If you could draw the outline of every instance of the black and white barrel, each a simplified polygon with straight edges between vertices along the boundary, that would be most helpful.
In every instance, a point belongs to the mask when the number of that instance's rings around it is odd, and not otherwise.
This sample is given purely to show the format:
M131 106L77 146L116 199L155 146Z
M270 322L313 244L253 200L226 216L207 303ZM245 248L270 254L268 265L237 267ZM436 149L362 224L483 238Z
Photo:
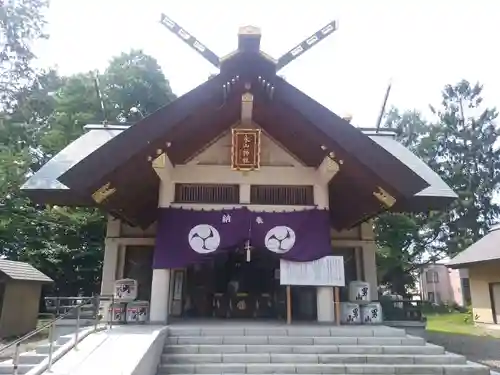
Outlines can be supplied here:
M355 303L361 304L365 304L371 302L370 297L370 285L368 282L360 281L353 281L349 283L349 301Z
M149 310L149 301L135 301L127 304L127 323L139 323L144 323L148 320Z
M129 302L134 301L137 297L138 288L138 284L136 280L130 279L121 279L115 281L114 290L114 299L123 302Z
M114 303L109 306L108 313L108 319L113 322L118 323L123 323L125 322L126 314L126 304L124 303Z
M360 324L361 322L361 315L360 308L359 304L348 302L342 302L341 305L341 323L346 324Z
M373 303L366 304L361 306L361 318L363 324L381 324L383 321L381 304L377 302L371 302Z

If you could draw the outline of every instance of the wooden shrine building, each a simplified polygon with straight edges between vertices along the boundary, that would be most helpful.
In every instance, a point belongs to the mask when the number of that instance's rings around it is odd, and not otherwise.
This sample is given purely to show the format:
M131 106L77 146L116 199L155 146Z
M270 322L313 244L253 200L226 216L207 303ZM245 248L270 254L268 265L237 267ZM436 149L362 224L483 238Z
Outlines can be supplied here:
M254 27L240 28L237 50L223 58L219 58L165 15L162 23L220 69L220 73L178 99L132 125L87 125L87 132L55 156L26 182L22 189L34 202L53 205L96 206L109 214L102 280L102 294L111 294L115 279L132 278L139 282L139 298L150 302L150 321L165 322L169 316L278 318L282 315L283 291L279 283L280 258L295 262L308 262L331 254L343 256L345 281L362 280L370 282L372 299L378 299L373 230L370 219L386 211L423 211L444 209L457 195L423 162L397 141L391 132L362 131L320 104L277 75L278 70L335 30L335 23L329 24L276 61L260 50L260 30ZM312 285L292 289L294 318L332 322L334 317L332 288ZM232 309L231 293L246 297L237 301L238 309Z

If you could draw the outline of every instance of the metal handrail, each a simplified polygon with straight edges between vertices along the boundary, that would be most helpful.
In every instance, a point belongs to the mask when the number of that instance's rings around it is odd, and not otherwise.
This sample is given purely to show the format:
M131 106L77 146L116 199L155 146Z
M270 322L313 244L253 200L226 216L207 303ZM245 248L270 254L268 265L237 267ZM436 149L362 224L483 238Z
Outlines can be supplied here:
M99 306L100 296L94 296L96 297L79 298L83 301L77 305L72 306L64 313L58 316L54 319L40 327L28 333L11 343L0 348L0 354L10 348L15 347L15 351L13 361L13 375L17 375L18 373L19 358L20 352L20 346L23 342L48 328L49 330L49 344L48 363L47 370L50 370L52 365L53 348L54 342L54 329L55 323L70 315L75 309L77 314L74 346L76 349L78 342L78 335L80 328L80 311L81 307L89 304L92 301L95 308L95 323L94 328L96 331L99 319Z
M78 309L83 305L88 303L89 299L79 304L74 306L69 310L65 313L59 316L42 326L26 334L13 342L6 345L0 348L0 354L6 350L16 345L17 345L30 338L53 325L56 322L64 318L70 314L74 309Z

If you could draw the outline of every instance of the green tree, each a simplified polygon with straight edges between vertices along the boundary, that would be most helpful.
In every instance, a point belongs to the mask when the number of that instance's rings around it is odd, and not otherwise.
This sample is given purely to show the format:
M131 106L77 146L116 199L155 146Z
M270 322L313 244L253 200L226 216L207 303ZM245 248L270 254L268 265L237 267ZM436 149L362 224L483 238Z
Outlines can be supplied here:
M389 213L384 213L375 219L374 224L376 239L378 247L377 258L379 282L390 287L394 293L405 296L409 288L415 287L415 271L424 260L424 255L429 254L434 257L439 253L439 249L432 247L436 245L433 241L436 235L433 224L438 223L431 220L427 214ZM419 112L413 111L406 111L402 112L393 107L386 115L384 127L394 129L397 135L397 140L421 158L423 154L422 148L429 133L429 125L423 118Z
M453 256L483 236L491 225L498 219L499 207L492 199L499 186L500 178L500 158L497 142L499 135L495 122L497 115L496 109L481 109L481 86L477 84L473 86L465 80L455 85L447 85L443 92L443 101L439 111L431 107L436 119L434 123L427 122L415 111L400 112L393 108L386 117L386 126L397 129L399 140L426 162L440 175L460 197L446 211L437 213L409 214L385 213L375 220L375 228L378 247L377 261L379 266L381 282L390 286L392 290L400 294L405 294L406 286L410 287L414 282L412 273L422 264Z
M3 0L0 5L0 32L1 36L0 47L0 99L3 104L12 101L12 96L29 81L34 78L34 70L31 63L35 56L34 55L32 49L33 42L46 36L43 32L45 22L43 14L46 10L49 2L45 0Z
M156 59L148 55L144 54L142 50L133 50L128 53L123 53L119 56L112 59L102 78L102 82L104 86L104 94L110 118L107 120L112 120L117 118L125 122L134 122L138 120L142 117L150 114L159 108L177 98L172 92L169 82L165 77Z
M440 109L431 108L439 121L432 126L426 141L425 156L432 160L431 165L460 197L448 211L444 220L445 226L442 241L446 243L448 255L453 256L481 238L498 219L500 212L500 206L493 201L494 194L498 191L500 180L500 151L498 145L500 133L495 121L498 115L496 109L482 107L482 86L478 84L472 85L464 80L454 85L447 85L443 92L443 101Z
M98 291L104 243L105 223L104 215L96 209L59 207L41 207L34 205L20 194L19 187L30 173L36 170L51 157L84 132L83 126L89 123L96 123L102 121L102 112L95 88L94 74L79 74L69 77L60 77L53 70L40 75L31 85L17 91L14 104L11 110L3 112L4 122L0 129L0 144L5 145L5 149L0 151L1 204L0 215L0 250L2 255L12 259L27 261L38 267L56 281L55 285L61 295L89 294ZM163 74L156 65L148 63L141 68L133 69L126 74L117 74L121 63L115 59L101 78L103 96L113 115L123 113L132 103L147 114L168 103L174 97ZM140 52L136 59L133 52L127 55L127 61L155 61ZM153 98L147 88L158 94Z

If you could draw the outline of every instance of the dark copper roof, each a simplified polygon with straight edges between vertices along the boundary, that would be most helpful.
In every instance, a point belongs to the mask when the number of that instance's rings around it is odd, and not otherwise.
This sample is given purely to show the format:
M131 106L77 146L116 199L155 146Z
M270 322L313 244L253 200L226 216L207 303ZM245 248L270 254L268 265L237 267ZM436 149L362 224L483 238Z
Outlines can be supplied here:
M57 180L82 200L88 200L95 191L107 183L117 191L101 205L108 211L134 224L146 226L155 220L158 201L159 180L151 165L151 159L157 155L157 150L165 151L174 165L183 164L203 147L229 128L240 119L241 97L242 92L249 90L254 94L254 109L253 120L277 141L283 145L307 166L317 167L329 152L334 152L336 160L342 160L341 170L330 183L330 195L333 224L340 229L351 226L386 209L372 193L380 188L396 198L397 202L409 202L419 193L431 185L426 179L391 151L318 103L276 75L271 62L260 54L238 53L223 63L220 74L113 137L80 160L70 164L68 169L58 176Z

